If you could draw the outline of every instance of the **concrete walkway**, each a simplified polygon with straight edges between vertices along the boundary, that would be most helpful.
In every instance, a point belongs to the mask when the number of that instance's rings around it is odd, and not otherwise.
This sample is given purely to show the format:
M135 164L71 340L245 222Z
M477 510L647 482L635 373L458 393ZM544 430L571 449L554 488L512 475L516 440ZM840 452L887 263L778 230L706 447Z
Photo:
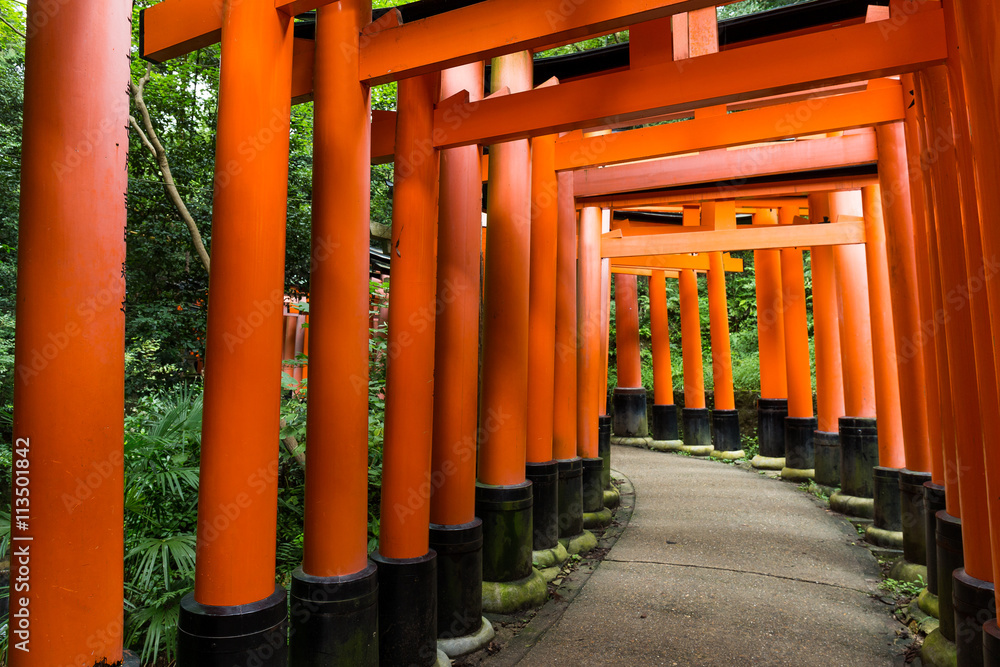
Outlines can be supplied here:
M716 462L625 447L613 448L613 467L631 480L635 490L635 510L628 527L561 617L526 654L521 665L771 665L864 667L902 664L902 648L892 645L897 624L890 619L891 607L872 597L879 579L877 562L862 545L853 526L792 485Z

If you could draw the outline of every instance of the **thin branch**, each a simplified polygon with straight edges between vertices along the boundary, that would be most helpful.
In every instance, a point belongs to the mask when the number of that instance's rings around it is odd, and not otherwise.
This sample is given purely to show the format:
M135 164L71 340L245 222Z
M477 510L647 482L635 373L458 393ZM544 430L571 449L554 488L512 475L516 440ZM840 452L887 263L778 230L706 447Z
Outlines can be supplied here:
M142 117L142 128L134 117L130 115L130 125L136 132L140 140L156 161L163 178L163 184L168 197L179 213L190 232L195 249L206 271L210 271L210 257L204 245L199 228L189 211L176 186L165 150L154 129L149 112L143 96L145 86L151 78L151 69L147 67L146 73L137 83L130 81L130 90L134 102Z
M26 39L26 34L22 32L17 28L5 19L4 17L0 16L0 21L4 24L23 39Z

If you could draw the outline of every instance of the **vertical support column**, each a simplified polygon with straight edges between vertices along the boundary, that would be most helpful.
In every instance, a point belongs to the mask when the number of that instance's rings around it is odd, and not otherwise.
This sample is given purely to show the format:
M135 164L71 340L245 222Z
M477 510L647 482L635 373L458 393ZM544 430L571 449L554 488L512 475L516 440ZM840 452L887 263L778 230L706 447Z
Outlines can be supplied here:
M754 256L760 365L761 394L757 404L759 453L751 462L755 469L781 470L785 463L785 434L784 421L788 414L788 393L785 354L785 340L782 295L780 250L754 250ZM772 209L759 210L753 217L753 225L774 225L778 224L777 213Z
M674 400L666 285L666 272L653 270L649 283L650 311L654 382L654 394L652 438L651 448L663 451L672 451L680 448L676 406Z
M735 407L725 275L722 252L709 253L708 290L710 317L714 395L714 408L712 412L713 450L712 456L725 460L736 460L744 457L740 434L738 413ZM735 224L735 208L731 216Z
M797 248L785 248L780 250L783 312L788 395L788 415L785 420L785 463L781 472L782 478L794 481L812 479L815 475L815 462L813 436L818 424L813 412L812 387L806 311L806 301L802 250ZM778 212L780 225L792 225L798 209L792 207L781 207Z
M602 481L606 479L610 486L612 417L609 413L611 398L609 394L610 348L610 330L611 288L612 276L609 258L602 257L600 264L601 298L600 302L601 322L600 354L602 375L600 385L601 399L599 405L598 432L598 452L603 464ZM610 232L612 213L611 209L601 209L601 234ZM595 514L589 513L584 523L586 527L594 527ZM585 136L608 134L611 131L598 131ZM602 513L601 518L607 516L610 521L610 513Z
M434 400L431 477L434 486L431 501L429 546L437 553L438 646L450 656L479 648L493 636L492 626L482 616L482 521L475 516L476 446L478 412L481 218L482 196L479 147L475 145L443 150L440 155L440 171L437 249L437 316L435 334ZM442 71L439 99L444 100L466 89L472 102L481 99L483 88L483 62L478 62Z
M817 429L814 435L815 480L830 496L840 485L840 441L838 421L845 413L843 377L841 365L841 353L833 252L832 245L810 248L813 291L814 340L817 395ZM809 216L812 224L824 224L829 222L828 193L814 193L809 196Z
M340 662L361 665L378 665L378 585L375 565L367 559L368 481L369 277L370 89L350 75L355 70L360 30L371 21L370 0L347 0L318 10L315 73L312 227L311 315L313 376L309 384L307 420L309 443L305 504L305 537L303 566L293 574L290 655L293 664L314 665ZM354 57L345 59L342 49L349 49Z
M10 587L8 664L26 667L115 664L123 658L123 467L125 247L128 103L127 99L130 2L69 3L52 12L44 2L28 2L26 58L20 204L13 430L13 508L11 512L10 574L22 585ZM75 488L97 470L102 481L81 498ZM280 323L281 301L274 305ZM74 498L69 506L60 498Z
M645 447L648 443L648 426L646 408L646 389L642 386L641 375L637 279L637 275L617 273L615 277L617 385L614 390L613 401L612 443Z
M274 580L278 455L276 446L281 398L273 383L280 374L292 47L292 19L265 2L224 2L221 43L223 65L220 74L213 213L212 269L209 286L212 297L208 318L195 591L182 602L178 626L178 663L198 664L206 653L221 662L243 662L254 656L270 655L267 665L285 665L286 593ZM244 148L248 137L261 138L261 147L249 159ZM246 328L245 322L260 322L248 335L234 340L234 333Z
M684 378L684 407L682 411L683 441L682 450L698 456L708 456L713 448L711 442L709 413L706 407L702 355L699 300L697 278L694 270L684 269L679 272L679 280L682 338Z
M545 583L532 565L532 484L525 479L528 369L528 332L530 264L530 151L527 139L490 146L484 311L483 372L480 417L479 479L476 492L477 515L483 520L484 542L483 559L483 602L485 611L503 614L543 603L546 596ZM497 90L506 85L513 94L532 88L532 62L530 52L521 52L493 59L491 89Z
M387 366L382 495L381 499L379 548L371 557L378 564L379 592L380 664L433 665L437 659L437 603L436 552L429 547L434 368L439 155L435 149L427 149L433 129L433 107L439 96L439 75L433 74L401 80L398 88L392 236L392 278L388 319L388 348L390 352Z
M577 303L579 344L577 377L578 395L577 452L583 460L583 498L584 526L588 523L588 515L600 512L603 508L603 494L601 490L600 476L603 463L599 456L598 441L598 417L600 413L602 361L600 357L600 338L602 334L600 317L601 269L600 245L601 239L601 212L599 208L587 206L582 209L580 221L578 258L579 264L578 297Z
M885 222L883 216L880 185L862 188L862 199L866 238L865 250L869 289L878 433L879 465L874 468L874 523L866 529L866 540L879 547L902 551L903 543L900 502L900 469L905 466L905 460L896 349L886 246Z

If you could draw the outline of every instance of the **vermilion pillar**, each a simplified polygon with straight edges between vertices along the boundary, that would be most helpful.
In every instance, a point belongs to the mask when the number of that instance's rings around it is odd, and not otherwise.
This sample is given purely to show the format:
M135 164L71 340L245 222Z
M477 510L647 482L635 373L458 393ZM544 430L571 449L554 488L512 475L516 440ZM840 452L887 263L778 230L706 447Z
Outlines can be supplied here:
M814 339L817 406L817 429L814 435L815 482L832 490L840 485L840 452L839 419L845 414L843 377L841 363L839 320L837 303L833 249L830 245L810 248L812 279ZM809 196L809 217L812 224L829 224L828 193L814 193Z
M646 404L646 391L642 385L640 353L637 276L619 273L614 275L615 287L615 298L617 382L613 397L613 418L612 429L615 441L622 444L638 444L645 447L648 431Z
M714 395L714 407L712 414L714 457L732 460L743 458L744 454L741 443L738 414L735 408L735 402L732 373L731 350L724 266L722 252L709 253L708 290L710 317ZM733 207L731 211L733 227L735 227L735 211Z
M304 563L293 579L291 653L294 662L322 658L364 665L378 664L376 567L367 559L368 481L368 426L370 123L369 88L349 75L354 69L341 50L346 47L357 53L359 31L372 20L370 2L347 0L318 10L314 88L314 125L312 227L312 263L310 294L313 375L309 384L307 422L309 438L305 509ZM321 653L310 644L310 635L333 632L334 628L347 629L352 638ZM354 601L359 611L345 616L340 613L346 599Z
M483 356L477 506L477 514L484 522L483 572L484 586L484 609L493 612L507 612L541 603L545 598L544 583L532 566L532 484L525 479L530 279L530 151L527 139L490 146L487 224L489 228L485 251L485 284ZM531 52L521 52L494 59L491 71L493 91L506 86L513 93L529 90L532 85ZM511 598L502 592L511 585L524 594Z
M479 633L482 624L482 521L475 516L476 447L478 408L479 360L480 270L482 192L479 149L476 145L444 150L440 156L440 185L437 250L437 310L435 346L431 513L430 547L438 552L438 637L447 648L449 639L475 634L488 641L491 632ZM442 71L440 97L441 101L467 89L473 102L481 98L483 89L483 63L479 62Z
M785 342L781 279L781 259L780 250L754 250L754 261L756 284L757 318L759 344L761 393L758 403L758 430L759 454L752 461L754 468L780 470L784 467L785 445L784 421L788 411L788 395L785 354ZM757 211L753 218L753 225L774 225L778 224L777 213L773 208Z
M874 517L874 468L878 463L878 441L872 348L871 320L869 307L868 280L864 247L859 245L834 246L834 257L840 325L840 337L845 399L845 416L840 419L841 463L841 492L830 497L831 507L837 511L867 518ZM842 215L849 219L862 219L863 212L860 191L833 192L829 198L830 217L834 225Z
M284 645L285 591L274 582L280 395L273 383L280 375L288 146L291 86L292 20L268 3L226 2L223 7L219 101L213 216L212 269L208 291L212 294L208 317L195 591L181 606L178 662L186 664L227 634L234 615L241 616L240 649L233 648L232 662L242 661L266 643ZM249 158L246 149L247 137L259 138L260 147ZM231 607L254 604L256 609L250 614Z
M785 421L785 464L781 473L783 478L795 480L810 479L815 476L815 459L813 435L818 425L813 415L812 384L806 312L806 301L802 250L797 248L785 248L780 250L785 352L788 394L788 415ZM779 211L779 224L792 225L798 209L794 207L782 207Z
M437 206L439 163L438 151L426 149L433 131L433 107L439 96L439 75L425 75L399 81L394 176L391 282L388 318L388 351L379 546L373 557L379 570L379 647L381 664L434 664L436 657L436 553L429 548L428 529L432 489L431 466L435 343Z
M602 361L600 357L601 338L600 305L601 282L600 269L601 210L595 207L583 207L580 220L578 261L579 271L577 309L579 342L577 379L578 392L577 452L583 461L583 513L594 513L603 509L603 496L600 479L603 463L599 457L598 440L598 417L600 413L600 403L604 398L601 394Z
M21 179L15 367L10 568L9 665L29 666L114 664L122 659L123 623L123 466L125 245L124 241L128 107L127 98L130 2L70 3L52 10L44 2L28 3ZM274 305L280 322L281 302Z
M654 388L653 423L652 427L653 447L659 449L676 449L679 445L679 438L676 407L674 399L667 303L666 272L653 270L649 283L650 312L653 364Z
M709 416L705 400L699 301L697 279L695 272L689 268L679 271L679 281L684 377L684 407L682 413L684 451L701 456L708 456L712 451Z

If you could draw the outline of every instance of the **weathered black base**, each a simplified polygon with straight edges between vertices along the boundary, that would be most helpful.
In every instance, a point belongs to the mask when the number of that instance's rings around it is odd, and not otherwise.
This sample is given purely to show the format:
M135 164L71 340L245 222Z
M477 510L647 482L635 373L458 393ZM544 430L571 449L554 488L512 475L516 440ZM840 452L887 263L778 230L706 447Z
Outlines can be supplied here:
M611 448L612 420L610 416L603 415L598 417L598 453L603 462L602 477L603 488L608 489L611 485Z
M984 667L1000 667L1000 627L998 627L997 619L995 618L986 622L983 626L983 631Z
M874 526L884 530L898 532L902 532L901 509L901 501L899 487L899 469L877 466L873 468L874 488Z
M738 411L734 410L723 410L717 409L712 411L711 417L714 450L725 452L734 452L742 449L740 433Z
M370 557L378 566L379 589L378 601L379 645L379 659L381 665L412 665L423 667L434 665L437 659L437 599L436 552L429 550L427 554L417 558L403 559L386 558L377 551Z
M644 387L632 388L616 387L613 392L612 405L613 434L620 437L648 437L649 433L646 406L646 391Z
M580 534L583 529L583 522L582 459L578 458L558 460L559 479L558 484L558 525L560 538L569 538Z
M938 585L937 550L936 541L936 515L938 511L944 510L946 506L945 497L945 488L932 482L925 482L924 487L925 514L926 564L928 572L927 587L928 592L936 596L939 594Z
M874 481L873 468L878 465L877 421L873 418L846 417L840 417L839 426L841 453L840 471L841 475L841 491L843 495L861 498L874 498Z
M683 432L683 442L685 447L703 447L710 448L712 444L711 434L710 414L708 408L684 408L682 412Z
M194 600L193 594L189 594L182 599L178 624L178 664L187 667L230 667L235 664L249 664L251 660L263 667L287 667L287 597L284 588L276 586L274 592L265 599L245 605L231 606L202 605Z
M821 431L817 430L813 435L815 482L819 485L831 488L840 488L840 444L839 433Z
M786 469L804 471L813 470L815 465L813 434L817 426L817 420L814 416L809 418L785 417L785 465Z
M924 483L931 481L931 473L919 472L901 469L899 482L900 496L901 525L903 534L903 543L904 557L908 562L926 566L926 515L924 497Z
M601 483L602 459L582 459L582 489L583 513L601 512L604 508L603 497L603 487Z
M379 663L378 620L378 578L375 563L369 563L367 567L355 574L339 577L316 577L306 574L300 568L292 575L289 651L289 661L295 667L349 667L354 665L376 667Z
M943 636L950 641L956 642L953 590L954 580L952 574L955 570L964 566L964 555L962 541L962 529L961 520L948 514L944 509L936 513L937 574L940 630Z
M785 419L788 415L787 404L787 399L767 399L760 397L757 401L759 456L769 458L781 458L785 456Z
M510 486L494 486L476 483L476 514L483 522L483 580L491 582L510 582L523 579L531 574L532 566L533 536L532 485L530 481Z
M654 405L652 407L652 416L653 420L652 429L652 436L654 440L661 441L671 441L680 439L679 435L677 413L677 406L673 404L665 405Z
M539 551L554 548L558 543L558 463L554 460L543 463L526 463L526 479L532 483L533 502L533 550Z
M442 640L475 634L482 625L482 548L483 544L482 521L476 517L473 522L457 525L431 524L429 534L430 546L437 554L437 637Z
M996 617L995 589L993 583L969 576L963 567L953 572L953 599L956 645L958 665L976 667L984 664L984 645L983 626L984 620Z

